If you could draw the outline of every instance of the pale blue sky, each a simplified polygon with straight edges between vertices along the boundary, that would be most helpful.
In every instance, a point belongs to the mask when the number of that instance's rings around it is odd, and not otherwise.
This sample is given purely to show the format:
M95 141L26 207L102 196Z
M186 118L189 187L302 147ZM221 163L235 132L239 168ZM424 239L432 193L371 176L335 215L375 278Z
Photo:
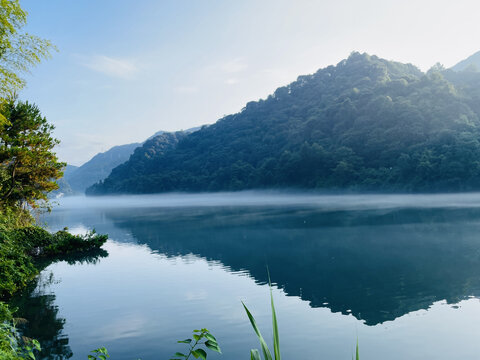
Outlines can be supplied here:
M37 103L45 116L56 126L55 135L63 142L57 152L62 160L78 166L97 153L116 145L142 141L158 130L174 131L214 122L224 115L239 111L249 101L264 98L278 87L293 81L298 76L338 62L354 51L368 52L388 59L412 63L425 70L438 61L449 67L480 49L479 1L443 1L339 0L335 1L281 0L173 0L169 1L153 0L21 0L21 4L29 13L28 31L54 41L59 50L52 58L35 69L27 76L28 86L21 94L22 98Z

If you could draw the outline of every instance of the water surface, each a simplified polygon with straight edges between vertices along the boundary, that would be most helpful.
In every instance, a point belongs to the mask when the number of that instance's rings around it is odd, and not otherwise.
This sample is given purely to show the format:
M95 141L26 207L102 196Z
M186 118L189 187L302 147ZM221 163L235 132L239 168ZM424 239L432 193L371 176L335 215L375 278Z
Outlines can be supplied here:
M89 350L106 345L114 359L166 359L183 348L175 341L188 337L194 328L207 327L215 334L223 350L222 357L209 353L212 358L235 359L248 358L250 348L259 346L241 305L242 299L254 314L265 336L271 337L267 265L270 271L280 327L282 352L285 359L350 359L358 336L363 359L477 359L480 349L477 339L480 329L480 194L420 195L333 195L244 192L209 194L181 194L88 198L65 198L45 220L52 231L67 226L76 233L93 229L111 236L105 247L108 257L72 265L63 262L52 265L43 272L38 284L18 301L21 315L29 319L28 334L43 340L45 359L84 359Z

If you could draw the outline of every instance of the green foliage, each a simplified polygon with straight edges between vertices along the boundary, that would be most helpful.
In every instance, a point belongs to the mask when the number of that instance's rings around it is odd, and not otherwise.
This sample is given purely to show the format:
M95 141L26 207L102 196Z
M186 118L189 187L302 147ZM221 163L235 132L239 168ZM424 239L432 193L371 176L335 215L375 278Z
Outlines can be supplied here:
M27 22L27 13L22 9L18 0L0 0L0 99L6 99L13 93L24 87L25 82L21 75L28 72L30 68L40 63L42 59L48 58L53 47L50 41L41 38L37 36L26 33L22 31Z
M31 226L34 222L34 219L28 210L20 208L15 208L3 207L5 208L0 207L0 231L4 231L27 226Z
M106 348L104 347L102 347L91 351L92 355L88 355L88 360L105 360L110 357Z
M59 187L55 181L63 175L62 170L66 164L59 162L53 148L60 142L51 136L54 127L40 114L39 109L34 105L24 102L11 100L2 107L1 112L9 122L0 127L0 186L0 205L4 208L22 208L24 203L37 208L39 201L47 201L47 193Z
M32 261L32 257L25 253L25 249L9 239L4 233L2 237L0 245L0 298L3 298L14 293L15 292L26 285L38 272Z
M188 350L185 354L180 352L176 352L170 360L177 360L188 359L192 356L197 359L199 358L203 360L206 360L207 356L207 353L205 349L201 348L202 345L207 349L220 353L221 353L221 350L216 339L210 332L208 329L204 328L200 330L194 330L192 335L193 339L188 339L177 341L179 343L188 344Z
M35 351L40 351L41 349L39 342L34 339L30 339L20 335L16 327L16 323L22 319L14 319L10 310L6 304L0 302L0 359L5 360L19 360L24 359L35 360Z
M42 269L54 261L65 260L69 261L74 260L81 259L90 254L97 256L102 255L99 251L100 247L107 241L107 235L98 235L93 231L85 235L73 235L64 230L52 234L42 228L35 226L27 226L29 227L16 228L9 230L4 230L0 231L0 298L4 298L11 295L26 285Z

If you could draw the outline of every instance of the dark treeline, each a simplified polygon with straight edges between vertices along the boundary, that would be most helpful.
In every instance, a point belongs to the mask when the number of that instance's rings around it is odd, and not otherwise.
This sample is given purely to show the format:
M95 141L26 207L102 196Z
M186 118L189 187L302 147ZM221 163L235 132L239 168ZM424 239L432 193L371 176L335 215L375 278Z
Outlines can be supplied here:
M114 169L108 178L88 189L88 194L129 193L148 193L170 191L202 191L235 190L254 188L349 188L361 190L434 191L460 191L480 189L480 130L480 73L473 71L456 72L436 66L424 74L413 65L388 61L365 54L353 53L348 59L310 75L302 76L289 85L278 89L266 99L248 103L240 113L224 117L214 124L188 135L180 133L162 135L146 143L135 151L129 161Z

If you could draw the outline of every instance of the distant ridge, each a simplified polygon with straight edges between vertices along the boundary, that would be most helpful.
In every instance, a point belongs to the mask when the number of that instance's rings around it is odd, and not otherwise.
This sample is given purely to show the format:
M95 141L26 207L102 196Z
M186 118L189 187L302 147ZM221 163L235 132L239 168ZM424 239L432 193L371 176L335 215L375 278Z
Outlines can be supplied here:
M142 143L133 143L124 145L115 146L104 152L98 154L78 168L65 172L64 179L70 186L71 190L75 193L84 193L85 189L108 176L113 168L128 160L128 159L133 152Z
M476 52L476 53L454 65L451 69L455 71L463 71L469 69L467 70L476 71L480 71L480 51Z
M158 131L142 143L134 143L115 146L102 153L98 153L88 161L79 167L68 164L64 172L64 177L58 181L60 188L57 192L66 195L71 195L77 193L84 193L88 187L108 177L112 170L123 163L127 161L134 152L136 148L141 147L144 143L157 137L161 137L169 132L163 131ZM202 127L195 127L182 131L187 134L193 133Z
M199 127L195 127L184 130L178 130L182 132L183 132L187 134L192 133L201 129L203 127L201 126L197 126ZM147 139L147 141L152 139L157 136L162 135L166 133L168 133L168 131L164 131L160 130L161 131L158 131ZM206 126L205 124L204 126Z

